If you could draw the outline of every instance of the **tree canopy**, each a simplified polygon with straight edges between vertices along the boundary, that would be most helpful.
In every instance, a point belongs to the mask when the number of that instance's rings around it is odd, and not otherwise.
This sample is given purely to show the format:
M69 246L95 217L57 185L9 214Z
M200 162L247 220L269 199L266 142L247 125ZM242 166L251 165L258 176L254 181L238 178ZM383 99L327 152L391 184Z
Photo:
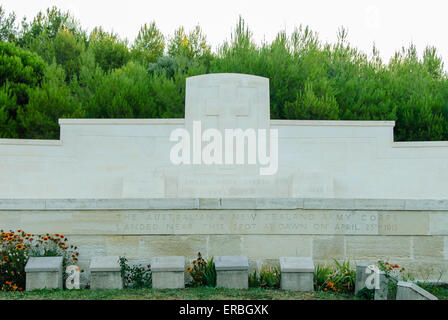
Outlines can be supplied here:
M230 38L213 52L200 25L188 31L181 26L171 35L164 35L153 21L143 25L134 41L130 43L117 34L104 30L100 25L88 33L71 14L54 7L40 13L29 22L25 20L18 24L14 13L8 13L0 6L0 137L53 139L59 136L57 119L65 117L113 118L175 118L184 116L185 79L190 76L209 73L227 72L259 75L270 79L271 119L396 120L395 140L402 141L448 140L448 78L441 59L434 47L426 47L421 56L413 45L399 49L390 61L383 63L376 48L367 54L348 43L346 29L339 29L336 43L322 43L318 35L307 27L299 26L290 34L280 30L272 42L255 43L252 33L242 18L238 21Z

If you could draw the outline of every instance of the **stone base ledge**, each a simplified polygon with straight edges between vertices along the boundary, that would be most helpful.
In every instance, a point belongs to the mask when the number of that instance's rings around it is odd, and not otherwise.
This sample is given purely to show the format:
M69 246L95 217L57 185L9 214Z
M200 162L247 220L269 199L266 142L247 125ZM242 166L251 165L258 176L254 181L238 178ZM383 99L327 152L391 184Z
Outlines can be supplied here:
M0 199L0 211L15 210L59 211L64 210L147 210L155 209L160 210L171 210L175 209L190 210L206 209L257 210L271 209L288 210L292 209L327 210L363 210L386 211L395 210L418 211L448 211L448 199L437 200L433 199L347 199L325 198L154 198L150 199Z

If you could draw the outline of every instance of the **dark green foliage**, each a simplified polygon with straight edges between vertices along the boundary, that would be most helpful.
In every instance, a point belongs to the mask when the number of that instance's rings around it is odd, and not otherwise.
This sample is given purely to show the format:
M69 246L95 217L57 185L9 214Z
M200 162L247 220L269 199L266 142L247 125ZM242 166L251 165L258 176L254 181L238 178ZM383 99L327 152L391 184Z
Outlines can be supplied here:
M356 295L359 299L366 300L374 300L375 293L375 289L369 289L365 287L363 289L359 290L357 294Z
M187 267L186 271L188 272L191 277L191 281L188 284L188 286L195 287L201 286L212 287L216 287L216 273L213 255L209 260L203 258L199 251L197 259L192 262L192 266Z
M136 38L132 47L132 54L134 58L141 63L145 65L155 62L158 58L162 56L165 48L165 41L164 36L156 26L155 22L151 22L150 24L144 24L141 28Z
M144 266L138 265L130 265L125 257L119 257L120 268L120 272L123 283L123 287L126 288L138 289L147 288L152 288L152 280L151 265Z
M119 68L126 64L130 58L130 53L126 42L121 40L116 34L106 32L100 27L94 29L90 35L89 40L88 47L93 53L96 61L103 70L107 71Z
M10 13L7 17L5 11L0 5L0 41L11 41L11 42L15 41L15 39L17 35L17 27L15 23L16 19L16 17L15 13Z
M258 44L253 41L252 33L241 17L230 39L223 43L214 54L199 26L188 32L182 27L178 28L171 37L166 38L153 22L143 26L131 46L117 35L97 27L88 36L71 15L54 7L40 13L29 23L25 20L20 28L16 27L14 13L7 15L0 6L0 38L9 42L0 42L0 137L23 138L58 138L58 117L121 118L176 118L184 116L185 78L195 75L226 72L251 74L269 78L271 119L350 120L396 120L395 141L448 140L448 78L441 59L433 47L426 48L420 58L414 45L401 49L387 64L382 62L375 47L370 57L347 43L347 30L338 30L338 42L324 45L308 27L300 27L290 34L280 31L274 41ZM54 65L49 71L45 73L46 65Z
M256 270L249 274L249 288L267 288L276 289L280 288L281 277L280 273L280 269L277 265L276 267L261 267L260 271Z
M99 83L95 85L96 89L92 94L90 101L86 101L87 105L85 105L88 117L103 118L151 118L157 116L157 111L154 102L154 98L149 92L150 82L146 69L137 63L131 61L126 66L99 77Z
M69 88L65 81L65 72L59 65L53 64L48 67L42 83L41 87L32 88L28 90L29 96L29 104L19 108L17 119L24 131L22 135L25 138L29 138L50 139L58 135L59 131L58 118L75 118L83 116L83 110L80 109L78 101L73 97Z

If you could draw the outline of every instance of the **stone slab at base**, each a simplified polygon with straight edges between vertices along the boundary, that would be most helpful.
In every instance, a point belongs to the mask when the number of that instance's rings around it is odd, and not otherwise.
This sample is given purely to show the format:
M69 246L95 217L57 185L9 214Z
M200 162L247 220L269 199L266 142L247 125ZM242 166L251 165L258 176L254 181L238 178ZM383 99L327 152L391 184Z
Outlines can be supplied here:
M312 258L306 257L280 257L281 289L285 290L298 291L314 291L314 264Z
M389 286L392 281L396 282L395 281L391 279L386 277L386 275L384 271L379 271L379 288L375 288L374 300L387 300L392 299L394 298L390 296L389 291Z
M169 256L165 257L155 257L151 260L152 282L152 287L156 289L170 289L185 288L185 277L184 273L185 265L185 258L182 256Z
M408 282L403 282L399 281L397 285L397 291L396 300L438 300L438 298L414 283Z
M91 260L89 270L90 268L90 289L123 289L123 282L121 277L119 260L119 256L105 256L103 257L95 257Z
M365 288L366 288L366 281L369 275L369 273L367 273L367 268L372 264L362 261L364 262L358 262L356 266L356 274L355 291L355 295L360 291Z
M217 277L216 286L218 287L234 289L248 289L248 258L245 256L217 256L214 260Z
M63 278L62 269L63 257L30 257L25 267L26 277L26 291L37 289L63 289Z

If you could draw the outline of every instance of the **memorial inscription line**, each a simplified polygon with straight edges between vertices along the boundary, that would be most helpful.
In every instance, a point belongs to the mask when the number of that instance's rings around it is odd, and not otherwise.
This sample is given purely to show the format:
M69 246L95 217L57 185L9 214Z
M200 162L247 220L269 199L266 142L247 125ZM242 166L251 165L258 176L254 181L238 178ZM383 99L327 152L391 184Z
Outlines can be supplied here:
M207 212L150 213L128 213L124 215L122 223L117 224L117 232L121 233L178 234L303 234L377 234L379 228L377 212L359 212L343 211L335 213L330 213L322 211L314 212L257 212L253 210L242 212L221 212L203 210Z

